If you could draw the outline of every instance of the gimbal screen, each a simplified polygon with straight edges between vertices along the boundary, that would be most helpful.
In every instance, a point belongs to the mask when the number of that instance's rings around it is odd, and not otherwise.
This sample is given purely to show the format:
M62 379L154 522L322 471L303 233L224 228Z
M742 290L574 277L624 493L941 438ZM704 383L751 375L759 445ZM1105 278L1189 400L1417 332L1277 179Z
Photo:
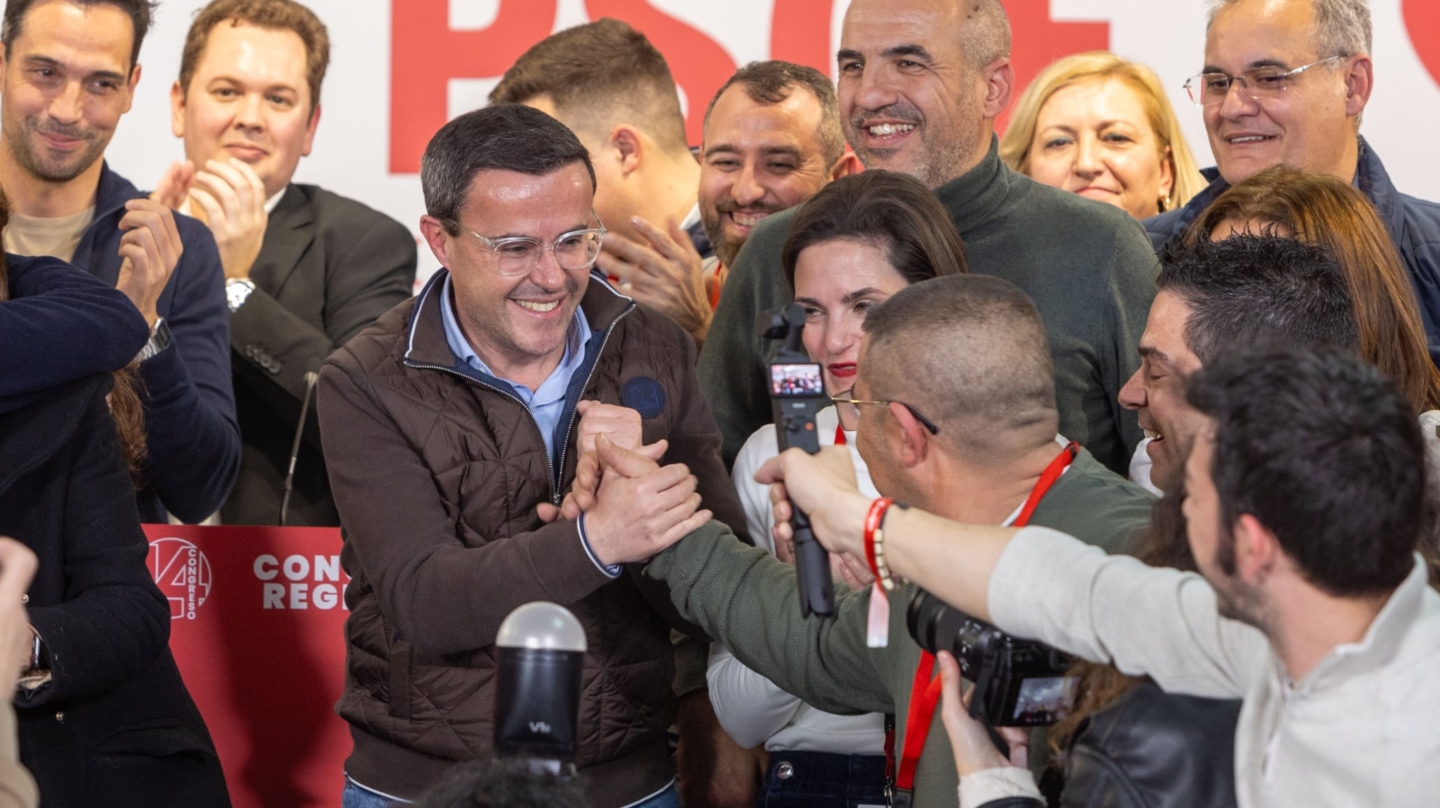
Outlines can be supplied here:
M772 397L811 397L824 395L824 385L820 365L811 363L805 364L779 364L771 365Z

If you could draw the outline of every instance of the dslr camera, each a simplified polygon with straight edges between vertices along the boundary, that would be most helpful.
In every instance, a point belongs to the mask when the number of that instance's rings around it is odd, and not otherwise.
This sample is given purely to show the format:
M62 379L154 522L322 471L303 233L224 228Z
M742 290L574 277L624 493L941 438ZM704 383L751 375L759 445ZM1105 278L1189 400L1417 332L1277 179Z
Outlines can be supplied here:
M1072 661L1069 656L1039 642L1019 639L952 607L930 593L920 590L911 601L907 613L907 626L912 637L928 652L949 651L958 661L963 676L975 684L968 713L993 727L1027 727L1051 725L1063 719L1073 707L1077 688L1077 678L1066 675Z
M769 381L773 415L780 452L797 447L811 454L819 453L820 447L815 418L817 413L832 402L825 391L820 365L812 361L804 351L801 341L805 320L804 308L792 303L784 308L762 313L756 327L762 338L781 341L781 346L769 368ZM828 553L814 537L807 515L794 507L791 523L793 529L801 615L808 618L812 614L828 617L834 614L834 596Z

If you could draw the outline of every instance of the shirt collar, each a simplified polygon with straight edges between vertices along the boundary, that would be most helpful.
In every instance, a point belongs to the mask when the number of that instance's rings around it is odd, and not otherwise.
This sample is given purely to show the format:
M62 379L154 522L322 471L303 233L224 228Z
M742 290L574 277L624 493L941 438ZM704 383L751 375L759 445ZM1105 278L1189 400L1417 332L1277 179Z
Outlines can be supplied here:
M681 225L682 230L689 230L697 225L701 219L700 209L698 201L686 216Z
M267 215L273 212L280 202L288 189L288 184L275 194L267 199L263 206Z
M1394 658L1422 611L1423 601L1429 590L1428 569L1421 556L1417 552L1414 566L1408 576L1391 594L1389 599L1374 620L1361 641L1337 646L1297 685L1297 690L1312 690L1336 679L1342 680L1386 666Z
M461 363L518 389L525 386L495 374L480 358L458 324L452 300L451 278L446 274L441 291L441 316L447 342L453 354ZM582 306L577 306L572 322L567 332L565 353L560 364L550 378L554 378L558 372L568 378L585 358L583 349L585 338L591 331ZM533 394L539 399L548 386L543 383ZM536 406L547 402L535 401Z

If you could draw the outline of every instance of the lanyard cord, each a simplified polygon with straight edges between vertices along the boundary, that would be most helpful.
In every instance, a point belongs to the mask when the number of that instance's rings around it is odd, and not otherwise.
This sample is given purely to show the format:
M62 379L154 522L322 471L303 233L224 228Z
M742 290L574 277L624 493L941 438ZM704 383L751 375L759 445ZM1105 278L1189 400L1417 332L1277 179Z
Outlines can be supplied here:
M911 692L902 754L895 782L897 788L906 791L913 790L915 771L931 727L935 710L941 695L941 678L933 677L935 656L928 651L922 651ZM1040 501L1074 460L1078 453L1078 445L1071 441L1044 471L1011 526L1022 527L1027 525ZM893 762L893 729L887 736L887 750Z

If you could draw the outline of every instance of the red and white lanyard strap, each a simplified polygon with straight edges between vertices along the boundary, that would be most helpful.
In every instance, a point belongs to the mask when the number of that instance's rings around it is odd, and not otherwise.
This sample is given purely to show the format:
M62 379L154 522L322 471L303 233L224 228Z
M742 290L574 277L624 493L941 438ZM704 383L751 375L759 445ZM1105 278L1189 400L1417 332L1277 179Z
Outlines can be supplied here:
M911 692L907 717L905 737L891 801L891 806L908 806L912 795L916 768L930 730L934 714L940 698L941 678L934 676L935 656L927 651L922 651ZM1079 445L1071 441L1047 467L1010 526L1023 527L1027 525L1040 501L1074 460L1078 453ZM893 728L887 736L887 750L893 750Z

